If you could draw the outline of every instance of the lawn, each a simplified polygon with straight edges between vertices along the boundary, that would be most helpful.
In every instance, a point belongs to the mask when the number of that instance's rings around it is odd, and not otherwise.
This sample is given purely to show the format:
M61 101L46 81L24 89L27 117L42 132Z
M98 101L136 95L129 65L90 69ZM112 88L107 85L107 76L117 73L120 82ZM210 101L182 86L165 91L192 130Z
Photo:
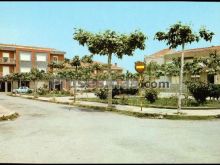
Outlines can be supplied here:
M177 106L177 102L178 102L176 97L164 98L160 98L158 99L153 103L148 102L145 98L136 97L132 97L124 96L126 97L114 98L113 100L113 104L129 105L136 106L140 106L142 101L143 108L144 107L165 107L176 108ZM205 104L201 105L197 104L194 100L190 99L186 100L187 99L183 99L182 102L183 107L203 107L220 108L220 101L214 100L207 100ZM77 100L86 101L97 102L106 103L108 102L106 98L106 100L102 100L98 98L81 98Z

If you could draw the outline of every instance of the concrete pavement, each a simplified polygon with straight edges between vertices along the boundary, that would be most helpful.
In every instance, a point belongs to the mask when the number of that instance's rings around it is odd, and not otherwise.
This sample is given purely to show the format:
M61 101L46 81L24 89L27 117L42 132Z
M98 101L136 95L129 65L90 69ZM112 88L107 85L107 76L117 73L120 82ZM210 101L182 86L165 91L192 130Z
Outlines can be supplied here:
M176 109L155 108L144 108L143 107L142 112L140 107L127 105L117 105L116 103L115 108L118 110L122 111L126 111L142 113L154 114L169 115L176 115L177 111ZM185 116L220 116L220 109L215 109L201 110L197 110L192 109L188 110L181 110L181 111L184 115ZM76 103L79 105L84 105L97 107L101 107L106 108L108 104L95 102L83 101L77 101ZM67 103L71 104L73 101L73 97L55 97L55 100L60 103ZM47 101L52 101L53 98L51 97L39 97L36 99L40 100ZM33 98L32 96L23 96L21 97L26 97Z
M168 120L141 119L109 112L99 111L75 107L66 105L50 103L10 96L0 95L1 105L6 107L10 110L16 110L21 116L13 121L0 122L0 162L3 163L220 163L220 145L219 141L220 137L220 120L202 121Z

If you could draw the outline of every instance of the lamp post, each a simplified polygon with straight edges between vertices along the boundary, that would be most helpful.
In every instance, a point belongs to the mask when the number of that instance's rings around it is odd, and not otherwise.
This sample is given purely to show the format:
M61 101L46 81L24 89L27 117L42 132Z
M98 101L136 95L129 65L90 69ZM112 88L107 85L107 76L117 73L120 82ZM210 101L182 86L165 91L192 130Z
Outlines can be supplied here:
M139 79L139 90L140 100L142 98L142 94L141 90L142 86L143 73L145 70L145 63L140 61L136 61L138 62L135 62L135 70L140 74ZM142 110L142 99L141 101L141 112Z

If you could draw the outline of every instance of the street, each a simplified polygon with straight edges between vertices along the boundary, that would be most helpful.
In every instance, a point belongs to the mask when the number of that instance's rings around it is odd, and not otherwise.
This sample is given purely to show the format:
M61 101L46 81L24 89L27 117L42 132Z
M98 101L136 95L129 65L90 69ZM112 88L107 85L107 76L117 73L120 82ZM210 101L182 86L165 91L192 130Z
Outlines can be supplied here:
M15 97L7 96L2 92L0 95L0 105L19 113L20 117L12 121L4 121L0 122L0 163L220 163L220 120L204 121L170 120L148 119L142 119L109 112L103 112L72 107L65 105L38 101Z

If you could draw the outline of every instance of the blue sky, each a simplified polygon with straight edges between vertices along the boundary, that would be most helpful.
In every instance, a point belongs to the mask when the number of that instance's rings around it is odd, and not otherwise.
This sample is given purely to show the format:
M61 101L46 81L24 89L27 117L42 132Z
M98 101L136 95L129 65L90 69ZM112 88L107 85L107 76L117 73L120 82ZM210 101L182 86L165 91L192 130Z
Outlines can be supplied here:
M82 56L88 54L87 48L79 45L73 38L74 27L79 28L83 28L92 32L97 32L109 29L124 33L129 33L137 29L141 30L143 32L148 36L148 40L146 42L146 48L144 51L136 50L133 57L125 57L121 60L114 57L113 62L124 68L134 72L134 62L138 60L143 60L145 55L149 55L167 47L165 43L153 40L154 34L158 31L164 31L171 25L179 21L184 23L191 24L194 30L198 31L201 26L204 25L209 29L215 33L213 41L207 43L203 41L187 46L186 48L193 48L210 46L215 45L220 45L220 3L216 2L0 2L0 43L20 44L56 48L67 52L66 57L71 59L74 55L78 55ZM94 60L107 62L107 57L95 56Z

